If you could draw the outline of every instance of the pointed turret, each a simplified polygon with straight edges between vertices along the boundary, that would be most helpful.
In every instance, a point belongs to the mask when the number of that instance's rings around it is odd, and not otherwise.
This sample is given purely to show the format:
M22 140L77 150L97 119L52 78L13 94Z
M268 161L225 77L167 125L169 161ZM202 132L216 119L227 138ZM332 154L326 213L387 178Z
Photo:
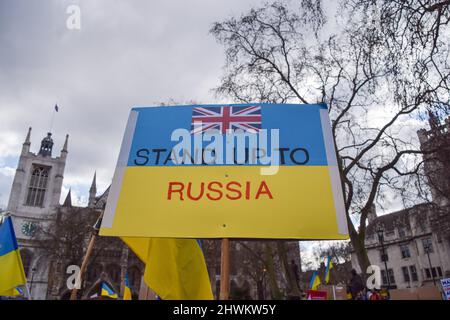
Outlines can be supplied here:
M65 207L72 207L71 192L71 188L70 188L65 200L62 206Z
M26 138L23 144L22 153L22 155L26 155L29 151L31 143L31 131L32 129L33 128L29 127L28 132L26 136Z
M48 157L47 156L51 157L52 153L53 144L52 133L50 132L48 132L46 137L41 141L41 146L38 154L44 157Z
M67 133L66 136L64 144L60 154L60 156L62 159L66 159L68 151L68 142L69 136Z
M94 207L95 205L95 199L97 191L96 186L96 173L95 171L93 179L89 192L89 198L88 207Z
M435 113L430 110L428 110L429 120L429 122L431 129L436 129L440 124L439 118L437 117Z

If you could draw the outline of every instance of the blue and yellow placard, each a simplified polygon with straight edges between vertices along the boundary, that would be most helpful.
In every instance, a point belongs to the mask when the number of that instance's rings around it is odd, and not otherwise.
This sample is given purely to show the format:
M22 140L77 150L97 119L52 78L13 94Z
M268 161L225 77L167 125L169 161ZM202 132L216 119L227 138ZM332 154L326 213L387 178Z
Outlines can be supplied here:
M298 239L347 239L348 235L342 191L328 112L326 105L260 104L256 103L241 105L200 105L164 107L135 107L130 113L106 207L100 234L108 236L195 238L275 238Z

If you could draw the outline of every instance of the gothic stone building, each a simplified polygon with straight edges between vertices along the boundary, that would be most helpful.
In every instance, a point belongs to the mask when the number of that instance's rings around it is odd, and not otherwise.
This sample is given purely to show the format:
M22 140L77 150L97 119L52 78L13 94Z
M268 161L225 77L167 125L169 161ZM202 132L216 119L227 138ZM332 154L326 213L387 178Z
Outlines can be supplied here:
M90 191L88 207L83 208L72 206L70 191L63 205L59 203L68 151L68 135L58 157L53 157L53 140L50 132L42 141L38 153L30 152L31 138L31 127L23 144L9 199L7 210L11 214L32 298L37 299L57 299L68 298L69 292L66 281L69 276L66 272L69 265L79 266L92 231L92 227L106 203L107 192L96 198L96 187L95 174ZM140 285L143 265L120 240L112 238L102 238L97 242L80 295L83 299L100 292L100 283L106 281L118 292L124 289L121 280L128 271L133 293L137 295Z
M432 202L420 204L410 208L377 217L374 207L368 217L369 223L367 227L365 243L371 263L377 265L381 268L382 286L400 289L433 285L441 278L450 276L450 207L450 117L446 119L444 124L441 124L436 116L430 113L430 130L420 129L418 133L422 151L434 151L424 155L424 167L432 197ZM361 272L354 252L352 259L354 268ZM386 253L383 256L380 238L378 232L382 238ZM387 266L387 273L385 269L385 261Z
M70 276L70 266L80 266L92 232L92 228L106 204L109 188L101 195L97 196L95 174L89 193L89 202L87 207L72 206L70 190L61 206L60 201L65 164L68 152L68 135L58 157L53 157L53 142L51 132L42 140L39 151L35 153L30 151L31 139L31 127L23 144L9 199L7 210L11 213L31 293L32 299L67 299L71 294L66 282ZM86 299L99 294L101 283L106 282L122 296L124 275L128 273L133 294L136 298L139 292L148 291L142 280L143 264L118 238L106 237L97 237L92 257L88 264L86 276L79 292L79 298ZM267 246L262 242L252 242L232 241L231 250L231 298L240 299L271 298L267 272L255 255L265 255L266 249L271 250L277 286L284 296L289 295L288 281L278 258L275 244ZM206 262L209 270L213 291L217 297L220 283L220 241L206 240L204 248ZM287 242L287 258L298 282L300 258L298 241ZM153 294L146 294L147 298Z

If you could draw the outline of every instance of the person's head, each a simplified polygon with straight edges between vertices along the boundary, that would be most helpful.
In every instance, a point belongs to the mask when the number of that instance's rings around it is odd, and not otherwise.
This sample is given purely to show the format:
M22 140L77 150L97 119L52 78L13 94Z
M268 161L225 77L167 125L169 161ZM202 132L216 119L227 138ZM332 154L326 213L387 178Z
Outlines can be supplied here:
M357 274L356 270L354 269L352 269L351 272L352 276L356 276Z

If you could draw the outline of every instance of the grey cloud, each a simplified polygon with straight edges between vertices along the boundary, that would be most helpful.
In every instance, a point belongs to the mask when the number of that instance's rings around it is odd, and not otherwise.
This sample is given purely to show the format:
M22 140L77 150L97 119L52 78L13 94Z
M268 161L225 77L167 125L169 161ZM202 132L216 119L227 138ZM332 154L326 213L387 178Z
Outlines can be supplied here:
M98 172L99 189L105 188L111 179L129 109L135 105L150 105L169 100L186 101L215 102L210 89L217 85L223 63L222 49L208 33L213 22L245 11L258 1L143 1L118 1L102 0L64 1L48 0L44 1L2 0L0 5L0 137L7 135L18 145L0 157L18 155L28 126L33 126L32 150L36 150L42 138L49 129L53 105L57 102L61 111L56 115L53 127L56 154L60 150L66 133L70 133L69 152L65 183L72 182L88 188L94 169ZM69 4L78 4L81 9L81 30L67 30L66 25L66 9ZM5 194L8 182L4 177L0 193ZM6 200L2 195L0 204Z

